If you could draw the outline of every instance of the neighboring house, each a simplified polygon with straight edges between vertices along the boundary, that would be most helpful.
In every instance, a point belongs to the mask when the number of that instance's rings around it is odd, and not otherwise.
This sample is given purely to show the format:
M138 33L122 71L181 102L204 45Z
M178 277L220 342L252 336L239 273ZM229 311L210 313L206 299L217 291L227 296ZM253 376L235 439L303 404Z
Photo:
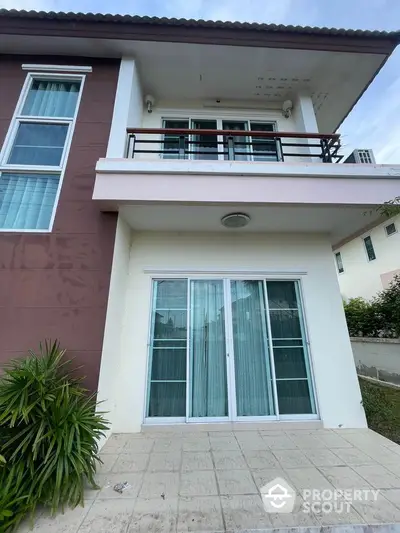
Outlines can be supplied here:
M398 44L400 33L371 32L119 16L0 11L0 27L3 55L0 60L0 136L2 144L0 167L0 359L4 361L22 354L46 337L57 338L83 368L89 387L97 392L116 432L137 432L145 424L241 422L320 423L327 427L362 427L366 425L331 247L365 226L365 211L399 194L400 166L337 164L340 139L335 132Z
M394 217L377 223L373 223L360 229L357 233L350 236L339 243L333 248L342 296L346 299L357 297L362 297L366 299L371 299L380 291L387 288L395 275L400 275L400 216ZM369 211L365 218L371 217Z

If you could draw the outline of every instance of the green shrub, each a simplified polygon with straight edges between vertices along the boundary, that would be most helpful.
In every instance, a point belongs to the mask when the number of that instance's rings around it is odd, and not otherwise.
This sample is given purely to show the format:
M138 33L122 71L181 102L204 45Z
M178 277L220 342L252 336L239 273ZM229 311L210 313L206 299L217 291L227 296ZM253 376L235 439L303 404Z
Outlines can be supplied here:
M380 315L377 311L376 305L372 302L368 302L362 298L352 298L346 303L344 303L344 307L349 333L351 337L362 336L379 336L382 327Z
M18 492L15 496L23 499L16 502L11 498L8 504L12 508L9 523L5 522L4 530L20 521L27 512L33 512L38 504L48 506L53 514L61 507L83 504L84 485L87 480L96 489L94 477L98 460L98 439L108 427L101 413L96 413L96 401L81 385L80 379L74 378L70 363L64 359L65 350L60 350L58 342L50 343L46 342L38 354L31 352L27 358L13 361L6 367L0 381L0 450L7 460L5 467L1 469L1 486L17 486ZM0 493L3 499L7 496Z
M370 301L367 301L362 298L354 298L344 303L344 308L346 316L347 324L350 336L381 337L395 338L400 337L400 277L396 275L388 288L382 291L374 298Z

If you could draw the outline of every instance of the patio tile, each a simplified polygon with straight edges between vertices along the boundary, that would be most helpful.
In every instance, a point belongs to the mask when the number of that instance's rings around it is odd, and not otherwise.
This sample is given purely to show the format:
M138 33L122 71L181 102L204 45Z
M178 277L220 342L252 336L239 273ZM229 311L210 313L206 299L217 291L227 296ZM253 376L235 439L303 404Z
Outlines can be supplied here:
M119 454L109 454L105 453L105 454L101 453L103 454L100 454L100 458L102 461L102 463L97 463L97 472L100 474L107 473L111 471L113 467L119 456Z
M291 483L290 477L287 472L282 469L264 469L260 470L253 470L252 472L256 485L259 490L268 483L272 481L277 478L285 479L290 485Z
M183 439L183 451L209 451L210 449L210 440L207 435L207 437L197 436L199 437L195 437L191 436L193 437Z
M307 458L316 466L336 466L345 464L343 460L338 457L335 453L328 449L308 449L303 451Z
M182 457L182 453L178 451L179 452L155 453L151 453L148 467L149 472L166 472L179 471L181 467Z
M203 531L218 532L224 530L220 500L218 496L207 496L209 497L180 498L178 505L178 523L177 532L182 533L197 531Z
M304 501L300 494L296 494L296 500L292 513L270 513L269 517L274 528L295 528L304 527L319 526L319 522L312 512L304 512L303 507Z
M317 436L313 434L308 435L302 435L296 436L290 435L291 439L297 447L303 449L326 448L326 444Z
M334 452L342 462L342 464L353 465L361 465L376 464L376 462L369 456L356 448L350 447L351 448L335 449Z
M292 449L296 449L297 447L293 440L284 434L278 435L268 435L264 433L262 436L263 440L272 451L277 450Z
M156 453L165 452L180 451L182 448L182 443L183 439L180 437L170 438L164 437L155 440L154 445L152 451Z
M271 528L271 522L267 513L265 512L260 495L239 495L235 496L221 496L221 501L223 513L227 530L258 529L267 528Z
M144 474L143 481L139 494L139 498L146 499L154 498L155 499L160 498L170 499L178 496L180 475L178 472L152 473L148 472Z
M79 529L79 533L125 533L131 518L134 507L135 499L125 500L99 500L95 501ZM59 532L59 528L53 530Z
M390 448L383 446L382 445L381 452L382 453L375 454L374 457L378 463L380 463L387 466L389 469L391 465L396 465L400 464L400 455Z
M243 435L237 432L236 437L240 447L243 451L246 450L268 450L268 447L264 439L257 432L243 432ZM250 433L254 433L251 437Z
M279 468L279 464L277 460L271 451L261 450L252 450L244 449L243 453L248 464L251 469L260 469L275 468Z
M131 499L137 497L140 488L142 483L143 477L142 473L112 473L99 476L98 483L101 488L97 499L119 499L126 498ZM124 490L122 494L119 493L114 490L114 486L119 483L127 482L130 486L130 487Z
M363 466L354 466L353 469L361 476L368 481L372 487L377 489L392 488L400 488L400 478L398 477L383 466L379 465L365 465Z
M60 513L53 517L50 516L47 512L43 512L36 520L33 529L30 528L30 521L26 522L18 529L18 533L32 532L37 533L75 533L78 531L79 527L92 506L92 502L84 507L79 506L72 510L71 509L67 509L64 514Z
M213 431L209 431L208 434L211 440L211 437L220 438L228 438L235 439L235 435L233 431L224 431L217 430Z
M230 437L210 436L210 442L212 451L240 451L240 448L238 442L234 436Z
M117 454L121 453L129 437L129 434L112 434L101 449L101 454Z
M196 471L194 472L182 472L181 477L181 481L179 493L180 495L185 497L190 496L218 495L217 485L214 471Z
M357 501L352 504L357 511L364 519L368 524L395 523L400 521L400 509L394 506L394 505L381 495L378 495L377 501Z
M225 495L236 495L253 494L258 493L258 491L250 472L246 470L220 470L216 472L220 494Z
M332 432L331 433L327 433L319 434L317 435L320 440L329 448L351 448L352 444L349 442L339 434Z
M362 477L358 474L351 468L347 466L338 466L336 467L320 467L319 469L322 473L335 488L340 489L356 489L371 488L371 485Z
M134 510L131 523L126 533L176 533L177 520L178 498L166 499L157 498L155 499L137 499L135 503Z
M150 454L140 454L142 453L135 454L131 453L129 454L120 454L112 468L112 472L116 473L131 472L138 472L145 471L149 462Z
M144 437L143 439L135 438L130 438L127 440L122 452L123 453L149 453L151 452L155 442L154 439Z
M306 489L316 489L321 490L328 489L333 490L334 488L328 480L321 473L318 469L314 467L309 468L293 468L288 471L291 483L298 491L302 491Z
M212 451L215 467L216 470L239 469L247 469L247 465L244 459L243 454L239 451Z
M337 506L338 511L333 510L328 512L322 512L314 514L322 526L348 525L353 524L364 524L365 522L363 518L356 510L352 505L347 505L347 503L343 501L343 508L341 508L341 502L337 502L338 508Z
M398 508L400 509L400 489L385 489L381 491L381 494L394 505Z
M306 456L303 451L299 450L274 450L273 453L278 460L280 464L284 468L297 468L301 467L312 466L312 464Z
M189 471L206 470L214 470L211 453L207 451L203 452L183 452L182 457L182 471L185 472Z

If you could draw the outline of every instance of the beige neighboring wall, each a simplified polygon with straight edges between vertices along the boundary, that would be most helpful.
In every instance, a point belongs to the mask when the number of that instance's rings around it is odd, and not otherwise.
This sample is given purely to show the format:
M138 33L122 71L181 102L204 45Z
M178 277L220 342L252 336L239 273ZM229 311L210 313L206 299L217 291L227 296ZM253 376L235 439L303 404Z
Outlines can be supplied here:
M343 298L347 299L357 297L362 297L366 299L371 299L380 291L388 287L395 275L400 273L400 214L368 230L341 246L334 249L334 253L340 252L345 272L338 274L340 287ZM376 257L376 260L369 261L367 255L363 239L367 236L371 237ZM384 228L391 223L395 224L397 232L388 237Z

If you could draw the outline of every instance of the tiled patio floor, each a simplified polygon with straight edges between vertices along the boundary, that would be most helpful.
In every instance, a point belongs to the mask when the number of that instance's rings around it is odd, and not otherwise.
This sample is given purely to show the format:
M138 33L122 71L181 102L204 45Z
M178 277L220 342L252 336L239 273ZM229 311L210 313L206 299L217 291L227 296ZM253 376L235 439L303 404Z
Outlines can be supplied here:
M400 447L370 430L266 430L149 432L134 435L116 434L109 439L102 451L103 464L98 475L100 491L87 491L86 508L78 508L52 519L42 515L36 522L34 530L41 533L114 533L155 532L165 533L239 531L262 531L278 528L300 527L320 531L321 526L357 526L352 531L370 531L365 524L398 524L384 531L400 530ZM380 489L377 501L357 501L351 505L349 513L305 513L301 508L303 502L300 494L306 489ZM263 508L259 488L277 477L285 479L298 493L294 512L287 514L267 514ZM120 494L113 490L114 484L127 481L131 487ZM348 533L350 529L341 527L339 531Z

